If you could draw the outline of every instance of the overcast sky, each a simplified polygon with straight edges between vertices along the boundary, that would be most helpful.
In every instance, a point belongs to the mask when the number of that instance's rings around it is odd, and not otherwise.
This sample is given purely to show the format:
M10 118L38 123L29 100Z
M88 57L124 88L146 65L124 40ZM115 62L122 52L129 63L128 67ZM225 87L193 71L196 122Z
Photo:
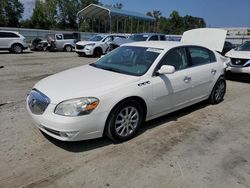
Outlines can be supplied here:
M154 10L159 10L162 12L163 16L168 17L173 10L177 10L181 16L190 15L204 18L206 22L208 27L250 27L250 0L100 0L104 4L114 4L118 1L124 5L123 9L143 13ZM24 19L31 16L34 5L35 0L19 0L24 4L25 8Z

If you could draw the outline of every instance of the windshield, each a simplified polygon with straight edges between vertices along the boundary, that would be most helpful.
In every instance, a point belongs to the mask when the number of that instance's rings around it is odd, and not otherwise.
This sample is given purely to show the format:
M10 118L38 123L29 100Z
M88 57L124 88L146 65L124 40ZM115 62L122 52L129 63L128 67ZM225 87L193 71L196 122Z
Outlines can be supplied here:
M91 41L100 41L105 37L103 36L97 35L92 37L88 40Z
M146 41L148 37L148 35L144 35L134 34L136 35L132 35L128 38L134 41Z
M151 48L141 47L126 46L122 46L114 50L106 55L100 59L94 64L90 64L95 67L111 71L129 75L140 76L146 73L155 60L162 51L162 49Z
M250 41L247 41L245 42L241 45L236 48L235 51L250 51Z

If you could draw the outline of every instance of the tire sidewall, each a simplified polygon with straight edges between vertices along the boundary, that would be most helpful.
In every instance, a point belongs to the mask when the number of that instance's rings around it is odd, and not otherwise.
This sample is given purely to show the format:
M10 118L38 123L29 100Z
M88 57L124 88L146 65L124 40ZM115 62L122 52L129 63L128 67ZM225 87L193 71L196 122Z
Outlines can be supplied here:
M134 100L128 100L130 101L126 101L122 102L115 107L111 112L106 125L106 131L105 131L108 137L117 142L123 142L129 140L135 136L142 123L143 119L143 109L140 103ZM115 122L117 117L121 110L129 106L136 108L139 114L139 122L136 128L133 133L128 136L124 137L118 135L115 129Z
M224 77L220 77L217 81L213 89L209 99L210 101L210 103L215 104L217 104L223 101L225 93L226 93L226 81ZM218 100L216 100L215 93L219 83L221 82L224 82L225 87L223 96Z
M20 44L13 44L11 48L11 51L14 53L18 54L22 53L23 49L22 45ZM17 52L16 50L15 52L15 48L16 46L20 47L21 50Z
M102 49L100 48L95 48L94 51L94 56L96 57L100 57L102 54Z
M72 51L72 47L70 45L66 45L65 48L66 53L67 52L71 52ZM69 49L70 49L70 50L69 51Z

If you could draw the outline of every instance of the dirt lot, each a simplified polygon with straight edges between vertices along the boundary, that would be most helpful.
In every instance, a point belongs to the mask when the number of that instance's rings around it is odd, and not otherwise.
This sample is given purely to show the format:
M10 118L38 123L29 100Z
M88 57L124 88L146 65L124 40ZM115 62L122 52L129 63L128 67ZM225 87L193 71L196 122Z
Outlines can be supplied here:
M250 88L248 83L229 81L225 100L219 105L209 105L205 102L193 106L169 115L156 119L145 124L137 137L125 143L119 144L114 144L106 138L72 143L61 142L43 135L33 124L26 111L25 102L26 95L37 81L47 76L66 69L92 62L96 59L77 57L75 53L26 53L19 55L0 52L0 67L0 187L114 187L161 187L204 188L208 187L217 188L237 188L250 187Z

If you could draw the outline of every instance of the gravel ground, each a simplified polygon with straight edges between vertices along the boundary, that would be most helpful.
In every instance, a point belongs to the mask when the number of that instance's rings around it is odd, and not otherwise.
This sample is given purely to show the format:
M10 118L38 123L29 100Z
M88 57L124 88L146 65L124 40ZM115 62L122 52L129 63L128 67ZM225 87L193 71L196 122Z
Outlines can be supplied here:
M248 83L229 81L225 100L218 105L210 105L205 102L200 103L180 111L162 117L146 123L140 131L139 135L126 143L115 144L105 138L79 142L67 143L58 141L43 134L35 127L26 111L25 103L26 95L37 81L45 77L60 71L95 61L93 58L80 58L74 53L65 53L61 52L53 53L40 52L32 53L28 52L18 55L0 52L0 187L115 187L133 187L137 188L144 187L153 187L204 188L208 187L217 188L239 188L250 187L250 88Z

